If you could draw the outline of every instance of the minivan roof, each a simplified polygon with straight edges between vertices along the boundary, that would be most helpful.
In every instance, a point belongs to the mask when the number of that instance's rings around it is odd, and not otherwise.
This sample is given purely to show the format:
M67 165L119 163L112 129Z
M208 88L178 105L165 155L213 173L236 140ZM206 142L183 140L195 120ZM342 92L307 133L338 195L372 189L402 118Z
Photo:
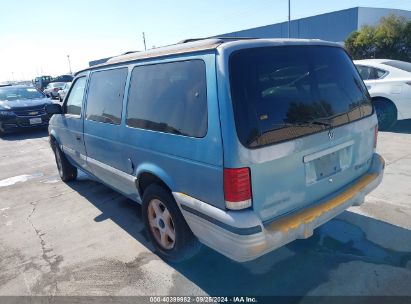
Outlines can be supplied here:
M77 72L75 76L85 71L97 69L103 67L108 66L145 59L169 56L179 54L183 54L215 49L221 47L222 50L232 47L238 48L240 46L244 46L244 48L255 46L265 46L296 45L324 45L329 46L342 47L340 44L316 39L282 39L240 38L227 38L222 38L190 39L183 40L182 42L172 45L161 47L139 52L132 52L117 56L110 59L104 63L87 68Z

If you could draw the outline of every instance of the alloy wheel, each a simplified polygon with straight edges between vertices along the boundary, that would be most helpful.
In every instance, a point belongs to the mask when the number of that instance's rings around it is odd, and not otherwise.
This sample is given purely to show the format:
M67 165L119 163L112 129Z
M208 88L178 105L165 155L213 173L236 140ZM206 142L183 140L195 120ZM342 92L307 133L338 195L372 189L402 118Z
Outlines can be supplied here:
M158 199L152 199L149 203L147 211L150 229L155 239L160 246L165 249L169 250L173 248L175 244L175 228L173 220L169 211L163 203Z

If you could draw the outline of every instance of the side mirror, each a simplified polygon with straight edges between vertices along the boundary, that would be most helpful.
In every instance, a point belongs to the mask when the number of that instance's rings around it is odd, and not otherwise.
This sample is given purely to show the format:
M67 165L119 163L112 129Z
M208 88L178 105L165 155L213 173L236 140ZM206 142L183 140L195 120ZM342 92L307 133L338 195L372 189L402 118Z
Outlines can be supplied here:
M47 104L45 108L46 112L50 115L57 114L62 114L62 108L60 104Z

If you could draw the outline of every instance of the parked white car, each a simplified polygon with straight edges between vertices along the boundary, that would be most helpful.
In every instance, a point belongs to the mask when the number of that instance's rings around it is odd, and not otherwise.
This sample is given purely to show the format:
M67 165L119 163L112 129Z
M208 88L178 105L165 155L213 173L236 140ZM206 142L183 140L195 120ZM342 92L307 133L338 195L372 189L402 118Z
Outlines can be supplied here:
M66 82L52 82L47 85L43 92L47 97L53 98L51 99L58 98L58 92L64 87L65 83Z
M385 130L389 129L396 123L397 119L411 119L411 63L401 61L386 59L370 59L368 60L359 60L354 62L361 76L365 83L372 98L374 106L376 110L380 129Z
M58 91L58 98L60 102L64 102L63 101L66 95L69 90L72 83L73 82L69 82L65 83L65 84L62 89Z

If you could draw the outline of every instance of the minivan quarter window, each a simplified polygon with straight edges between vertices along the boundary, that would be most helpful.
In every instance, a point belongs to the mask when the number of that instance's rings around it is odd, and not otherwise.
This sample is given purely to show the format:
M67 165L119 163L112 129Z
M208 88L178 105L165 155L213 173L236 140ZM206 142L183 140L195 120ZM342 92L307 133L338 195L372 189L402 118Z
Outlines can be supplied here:
M86 79L86 77L81 77L76 80L73 85L68 97L67 96L66 102L63 108L64 113L72 115L79 116L81 115L81 112L84 94Z
M128 73L128 68L117 68L108 70L98 71L91 74L90 79L89 91L87 101L86 119L104 123L116 124L116 125L120 124L121 120L122 105L126 81Z
M127 112L127 125L132 127L157 131L192 137L204 137L207 131L207 103L206 80L205 63L201 60L184 61L134 67L132 73Z

